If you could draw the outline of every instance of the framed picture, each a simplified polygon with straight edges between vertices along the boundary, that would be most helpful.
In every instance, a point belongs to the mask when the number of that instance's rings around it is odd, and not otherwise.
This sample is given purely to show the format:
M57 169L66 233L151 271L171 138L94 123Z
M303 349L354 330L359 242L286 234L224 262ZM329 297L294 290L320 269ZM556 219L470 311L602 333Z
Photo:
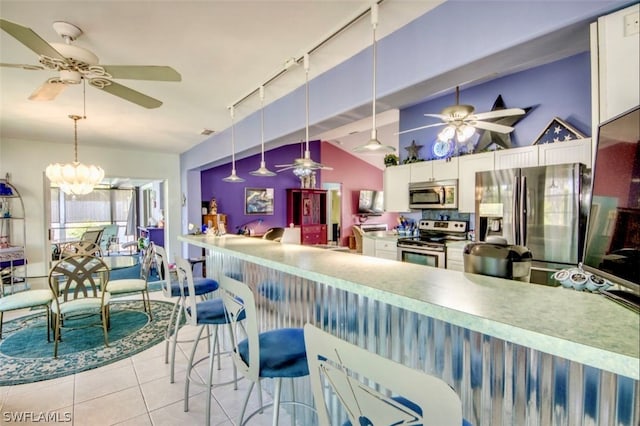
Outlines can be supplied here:
M567 141L570 140L581 139L585 137L582 133L557 117L554 117L534 141L533 145L550 143Z
M270 215L274 214L274 188L245 188L245 214L250 215L257 214Z

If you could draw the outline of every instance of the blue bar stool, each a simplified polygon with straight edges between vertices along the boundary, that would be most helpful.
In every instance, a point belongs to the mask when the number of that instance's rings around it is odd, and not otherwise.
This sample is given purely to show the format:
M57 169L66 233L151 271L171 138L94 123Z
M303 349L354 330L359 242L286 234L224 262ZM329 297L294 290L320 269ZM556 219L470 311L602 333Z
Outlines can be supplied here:
M183 293L190 294L188 289L181 289L180 284L176 281L172 281L169 265L166 253L163 247L155 245L151 245L148 250L153 250L156 266L158 269L158 274L162 281L162 290L165 297L176 299L165 334L165 363L170 363L170 383L174 383L175 359L175 353L178 340L178 335L185 301ZM195 296L199 296L203 298L218 289L218 282L210 278L198 278L193 280ZM169 349L171 346L171 356L169 361Z
M220 292L228 316L232 324L234 348L232 354L236 367L251 383L244 401L238 424L243 425L258 413L262 413L264 408L273 406L273 425L277 425L279 418L279 409L281 404L290 404L306 406L315 412L314 408L298 401L281 401L282 378L288 378L292 379L307 376L309 372L307 361L303 329L299 328L282 328L259 333L258 329L257 314L253 292L247 285L228 276L222 276L220 283ZM270 378L275 380L273 403L262 405L261 382L263 378ZM260 401L260 407L244 418L249 398L256 384L258 384ZM245 318L244 324L244 333L240 333L239 320Z
M180 286L183 291L182 297L184 301L184 313L188 324L199 327L198 333L194 340L187 367L185 379L184 404L184 412L189 411L189 389L191 383L207 386L207 394L205 417L205 424L209 426L211 411L211 395L210 391L213 386L219 386L234 383L234 390L237 390L237 371L234 364L233 373L233 380L226 382L213 383L213 367L216 354L218 359L218 370L220 370L220 358L221 354L218 329L219 325L228 325L231 332L231 325L226 314L223 301L219 297L197 302L194 281L190 262L180 257L176 257L176 269ZM207 356L195 361L194 360L198 344L205 329L209 335L213 335ZM208 359L208 369L207 382L203 383L191 376L192 370L200 363ZM244 314L237 319L241 322L244 318Z

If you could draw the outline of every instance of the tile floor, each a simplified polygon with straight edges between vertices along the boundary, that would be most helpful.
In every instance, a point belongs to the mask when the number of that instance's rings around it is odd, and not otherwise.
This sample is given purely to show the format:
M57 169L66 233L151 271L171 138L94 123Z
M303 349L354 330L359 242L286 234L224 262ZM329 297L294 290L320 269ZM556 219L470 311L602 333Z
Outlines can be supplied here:
M139 426L150 425L204 425L205 401L205 388L191 385L189 401L189 412L183 412L184 398L185 368L192 343L179 343L176 355L175 383L171 384L169 378L169 366L164 363L164 342L128 358L100 368L52 380L0 388L0 425L18 424L22 425L72 425L76 426L117 425ZM212 388L211 425L232 425L236 423L249 382L243 378L238 385L238 390L233 390L233 384ZM271 425L271 412L269 408L249 421L249 425ZM220 381L226 381L232 376L232 360L227 356L223 358ZM181 340L195 334L196 327L186 326L180 332ZM259 403L255 389L249 405L248 412ZM13 416L30 415L35 416L31 421L19 422ZM26 313L22 311L15 311L5 315L5 321ZM206 354L206 343L202 342L198 349L200 356ZM151 298L163 300L162 292L153 292ZM196 371L201 377L206 369L206 362ZM42 415L50 416L47 421L43 421ZM264 392L265 400L270 396Z

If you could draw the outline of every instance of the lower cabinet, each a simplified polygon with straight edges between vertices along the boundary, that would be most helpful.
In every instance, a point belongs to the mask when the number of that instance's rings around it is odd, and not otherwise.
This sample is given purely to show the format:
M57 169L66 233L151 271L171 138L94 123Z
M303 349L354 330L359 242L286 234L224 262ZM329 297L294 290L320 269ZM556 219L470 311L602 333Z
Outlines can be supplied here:
M377 257L392 260L397 260L397 242L390 240L375 240L375 257Z
M446 248L446 269L464 272L464 264L463 253L464 247L467 243L455 243L451 245L448 244Z
M322 224L320 225L307 225L301 226L301 244L307 244L311 245L318 244L327 244L327 225Z

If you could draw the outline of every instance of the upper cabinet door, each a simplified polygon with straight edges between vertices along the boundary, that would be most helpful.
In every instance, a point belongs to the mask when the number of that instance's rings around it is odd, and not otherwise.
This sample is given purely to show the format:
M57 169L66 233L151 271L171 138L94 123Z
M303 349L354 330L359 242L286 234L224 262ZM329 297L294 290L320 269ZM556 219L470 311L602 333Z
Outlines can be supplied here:
M539 153L538 146L535 145L531 146L495 151L495 170L527 167L534 167L539 165L538 159Z
M592 138L583 138L570 141L539 145L539 161L540 165L549 165L575 163L580 163L585 164L588 168L592 167Z
M463 156L459 157L458 208L459 212L466 213L475 213L475 175L477 171L483 171L494 170L494 152L487 152L476 154Z
M384 171L384 209L388 212L409 212L409 192L408 187L410 179L410 165L388 166Z
M458 157L453 157L447 160L443 159L437 160L424 161L410 164L410 182L423 182L456 179L458 178Z

